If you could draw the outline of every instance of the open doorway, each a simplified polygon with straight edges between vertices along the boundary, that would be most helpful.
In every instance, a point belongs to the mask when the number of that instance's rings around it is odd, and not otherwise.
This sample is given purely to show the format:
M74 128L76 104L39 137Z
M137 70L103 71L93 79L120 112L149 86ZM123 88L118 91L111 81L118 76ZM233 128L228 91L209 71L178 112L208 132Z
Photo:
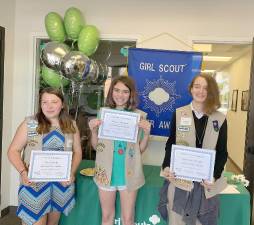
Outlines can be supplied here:
M228 125L228 147L229 159L227 165L232 165L226 168L226 169L236 173L243 173L243 167L245 146L247 119L247 115L248 111L247 107L242 107L248 91L250 82L250 74L252 50L252 43L230 43L194 42L194 49L204 52L204 56L202 68L202 72L214 76L218 83L220 90L220 94L222 106L219 110L226 114Z

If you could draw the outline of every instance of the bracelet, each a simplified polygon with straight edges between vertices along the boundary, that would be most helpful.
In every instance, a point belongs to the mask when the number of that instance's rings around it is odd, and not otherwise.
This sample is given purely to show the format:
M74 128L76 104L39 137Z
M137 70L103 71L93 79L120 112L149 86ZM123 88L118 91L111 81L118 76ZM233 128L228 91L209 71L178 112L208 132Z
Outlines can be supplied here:
M23 168L20 172L19 170L19 174L22 175L23 172L26 171L26 168Z

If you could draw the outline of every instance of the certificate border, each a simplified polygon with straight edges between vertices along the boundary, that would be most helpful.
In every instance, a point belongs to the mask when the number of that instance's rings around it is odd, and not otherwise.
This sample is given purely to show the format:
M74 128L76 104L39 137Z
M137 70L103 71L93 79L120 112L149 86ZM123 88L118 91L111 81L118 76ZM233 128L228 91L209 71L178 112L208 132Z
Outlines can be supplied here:
M216 151L214 150L206 149L202 149L202 154L206 154L210 156L210 159L208 180L212 182L213 178L213 174L214 170L213 166L215 162L215 157ZM172 150L171 155L170 166L172 169L173 172L174 170L174 164L176 151L179 150L188 149L188 151L197 153L197 150L193 150L196 148L193 147L190 147L178 145L172 145ZM201 180L202 179L192 176L177 176L177 178L200 182ZM197 148L196 149L200 149L201 148Z
M138 126L135 127L135 129L134 134L132 138L125 138L114 136L113 136L106 134L105 133L103 129L103 124L99 127L98 137L103 139L118 140L130 142L136 143L137 142ZM140 120L140 115L137 113L133 112L123 111L112 109L102 108L101 113L101 120L103 120L105 116L106 113L121 115L122 114L127 115L131 117L135 117L136 118L136 122L137 124Z
M48 151L36 150L32 150L31 153L29 168L29 172L28 176L29 180L36 182L48 182L53 181L51 182L58 181L66 181L70 179L70 171L72 159L72 156L73 152L71 151ZM33 173L32 172L34 168L35 159L36 155L50 155L48 154L55 155L64 155L68 158L67 162L69 162L67 166L66 173L64 177L60 178L40 178L32 177Z

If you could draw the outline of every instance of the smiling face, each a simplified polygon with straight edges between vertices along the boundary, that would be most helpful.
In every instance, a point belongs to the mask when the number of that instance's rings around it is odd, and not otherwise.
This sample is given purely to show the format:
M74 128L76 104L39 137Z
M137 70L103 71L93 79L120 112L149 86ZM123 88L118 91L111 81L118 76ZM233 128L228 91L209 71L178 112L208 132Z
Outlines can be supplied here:
M197 77L193 83L193 84L190 90L193 98L193 100L195 103L202 104L204 103L207 97L207 94L208 84L205 78L201 77Z
M130 89L125 85L121 82L117 82L115 86L113 88L112 98L116 105L116 108L120 108L121 109L125 108L130 97Z
M43 113L48 120L52 122L54 120L58 120L59 116L60 113L63 106L63 103L61 99L57 96L55 94L43 93L42 97L41 98L41 108Z

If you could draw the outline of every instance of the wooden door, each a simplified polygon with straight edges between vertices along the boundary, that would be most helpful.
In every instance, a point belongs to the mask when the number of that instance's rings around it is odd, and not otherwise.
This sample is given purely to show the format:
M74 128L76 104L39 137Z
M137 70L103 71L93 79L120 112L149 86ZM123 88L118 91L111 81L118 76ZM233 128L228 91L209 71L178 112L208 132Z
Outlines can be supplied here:
M245 143L244 156L244 160L243 171L245 176L250 182L250 183L247 189L249 190L251 197L251 204L253 209L253 203L254 183L254 40L253 38L252 47L251 65L250 74L249 97L249 106L247 114L246 132Z

